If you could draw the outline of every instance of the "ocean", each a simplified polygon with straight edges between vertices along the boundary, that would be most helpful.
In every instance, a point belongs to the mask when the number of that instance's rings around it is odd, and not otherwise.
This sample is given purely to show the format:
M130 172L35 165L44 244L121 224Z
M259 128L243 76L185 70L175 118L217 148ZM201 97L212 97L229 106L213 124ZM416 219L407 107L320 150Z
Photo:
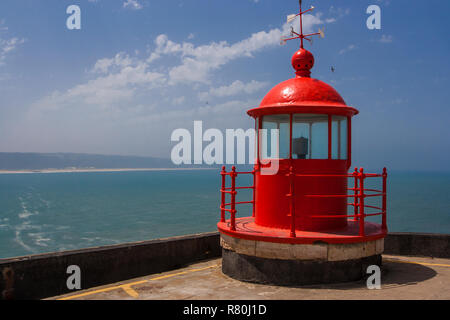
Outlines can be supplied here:
M219 218L220 186L221 180L218 170L179 170L173 171L115 172L0 174L0 258L4 258L145 240L212 231L216 231L216 224ZM388 226L390 231L399 232L450 233L450 173L392 172L388 178ZM238 186L251 186L251 176L239 176ZM240 206L238 216L248 216L251 212L251 205ZM239 191L238 202L251 200L251 193Z

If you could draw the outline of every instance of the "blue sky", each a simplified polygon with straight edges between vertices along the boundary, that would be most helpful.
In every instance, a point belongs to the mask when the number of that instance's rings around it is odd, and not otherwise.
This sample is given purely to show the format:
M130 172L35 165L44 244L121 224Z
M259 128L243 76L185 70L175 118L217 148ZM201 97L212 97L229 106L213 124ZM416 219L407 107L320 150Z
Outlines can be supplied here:
M204 120L204 128L248 128L254 126L245 111L259 104L265 93L278 83L294 76L289 60L298 47L297 41L279 46L280 35L287 34L286 15L297 12L298 1L292 0L193 0L189 1L137 0L1 0L0 5L0 152L76 152L170 157L170 133L177 128L192 129L194 120ZM450 162L449 55L450 2L446 1L366 0L304 0L304 6L314 5L317 9L305 19L306 28L314 32L325 25L326 37L305 45L315 56L316 63L311 75L334 86L348 103L361 111L353 123L353 164L373 168L387 167L397 170L447 170ZM82 30L66 29L66 8L72 4L80 5L82 12ZM366 26L366 9L373 3L382 8L382 30L369 30Z

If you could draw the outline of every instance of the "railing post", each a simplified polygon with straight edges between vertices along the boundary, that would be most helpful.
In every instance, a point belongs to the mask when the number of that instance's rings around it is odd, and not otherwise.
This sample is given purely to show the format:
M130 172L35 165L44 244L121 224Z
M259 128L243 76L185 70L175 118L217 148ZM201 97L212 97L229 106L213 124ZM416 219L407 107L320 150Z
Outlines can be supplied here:
M359 193L360 198L359 203L360 201L359 224L359 235L363 237L365 234L364 226L365 220L364 222L365 215L364 200L365 196L364 191L364 181L365 177L364 173L363 168L360 168L359 178L360 180L360 189L359 187L360 195Z
M253 189L252 208L252 216L254 219L255 215L255 211L256 191L256 174L258 170L258 166L257 163L254 167L254 170L252 171L253 177Z
M225 216L225 203L226 195L225 191L226 185L226 169L224 165L222 168L221 175L222 179L221 194L221 218L220 222L224 223L226 221Z
M230 227L231 231L235 231L236 229L235 224L235 220L236 208L235 210L236 202L236 177L237 175L235 166L232 167L231 178L231 212Z
M387 200L387 169L385 168L383 168L383 175L382 173L383 179L383 186L382 210L383 214L382 215L382 228L383 230L387 230L387 218L386 213L387 215L386 209L387 211L387 204L386 206Z
M291 226L290 237L291 237L295 238L296 236L295 214L294 199L295 201L294 194L294 177L293 168L291 165L289 171L290 191L289 195L290 197L290 208L291 222Z
M359 220L358 213L358 168L355 167L355 169L353 173L354 179L354 201L353 206L354 204L354 221L358 221Z

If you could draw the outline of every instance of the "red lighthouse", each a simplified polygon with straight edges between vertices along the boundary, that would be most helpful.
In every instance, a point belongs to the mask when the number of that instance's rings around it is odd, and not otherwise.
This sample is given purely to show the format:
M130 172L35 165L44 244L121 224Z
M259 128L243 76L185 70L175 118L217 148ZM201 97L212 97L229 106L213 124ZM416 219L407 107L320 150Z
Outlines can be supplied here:
M291 57L296 76L275 86L264 98L259 107L249 110L248 114L255 119L255 126L258 130L256 166L252 172L239 172L233 167L231 172L222 171L222 189L221 220L218 224L223 250L223 273L240 280L276 284L310 284L358 280L364 276L368 265L380 265L386 231L386 170L381 174L368 174L361 168L348 173L351 163L351 151L352 117L358 114L358 110L347 105L338 92L326 83L310 77L315 62L312 53L304 49L304 40L323 33L303 34L302 15L311 10L302 11L300 2L300 33L292 32L294 37L283 40L301 39L300 49ZM237 218L237 205L251 203L253 207L252 217ZM241 174L253 174L253 186L236 187L236 177ZM253 189L253 199L249 201L237 201L237 192L245 188ZM278 166L276 174L266 174L264 169L272 165L275 160ZM368 179L379 180L380 188L366 188ZM270 134L261 134L274 129L279 133L274 137ZM377 216L381 218L379 223L367 221ZM270 144L275 139L276 145Z

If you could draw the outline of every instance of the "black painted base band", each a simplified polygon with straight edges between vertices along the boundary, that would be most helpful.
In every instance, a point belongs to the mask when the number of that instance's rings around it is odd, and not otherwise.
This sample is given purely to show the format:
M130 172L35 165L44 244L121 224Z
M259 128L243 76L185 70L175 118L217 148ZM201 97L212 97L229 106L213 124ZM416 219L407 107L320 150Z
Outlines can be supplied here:
M381 266L382 260L381 254L358 259L342 261L327 261L311 260L307 261L295 260L283 260L262 258L239 254L233 251L222 249L222 269L223 273L235 279L242 281L273 285L281 285L286 286L322 284L356 281L368 276L367 273L367 267L371 265L376 265Z

